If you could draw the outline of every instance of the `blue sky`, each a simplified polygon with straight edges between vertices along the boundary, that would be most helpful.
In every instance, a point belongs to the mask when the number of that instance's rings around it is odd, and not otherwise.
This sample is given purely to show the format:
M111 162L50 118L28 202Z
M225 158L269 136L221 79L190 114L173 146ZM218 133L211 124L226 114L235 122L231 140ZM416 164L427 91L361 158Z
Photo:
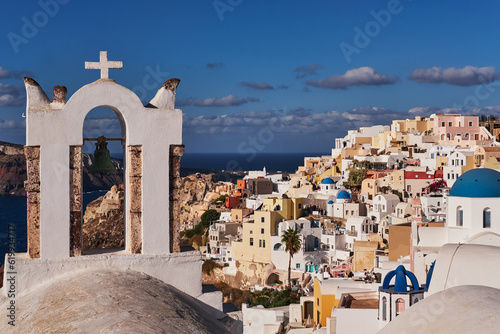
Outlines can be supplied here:
M473 114L500 114L500 91L497 80L500 67L499 4L494 1L482 1L480 6L470 1L441 2L420 0L354 2L350 1L285 1L235 0L112 2L96 1L44 0L38 1L13 1L2 4L0 15L0 140L24 143L24 123L25 99L22 76L27 75L37 80L51 98L53 85L68 86L68 98L80 87L99 78L99 72L84 69L84 61L98 61L100 50L108 50L110 60L124 61L124 70L110 70L110 77L119 83L136 91L143 101L149 101L164 81L173 76L182 79L177 94L177 107L184 111L184 142L187 152L330 152L335 137L344 136L349 129L376 124L389 124L392 119L449 111ZM111 111L94 110L88 116L85 132L94 134L106 127L106 136L118 133L118 124Z

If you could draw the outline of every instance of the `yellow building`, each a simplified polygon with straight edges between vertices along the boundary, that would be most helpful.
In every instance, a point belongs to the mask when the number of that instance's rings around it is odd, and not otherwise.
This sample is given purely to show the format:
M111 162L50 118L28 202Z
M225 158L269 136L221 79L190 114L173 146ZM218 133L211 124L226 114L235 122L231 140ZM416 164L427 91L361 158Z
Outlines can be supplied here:
M485 166L485 168L495 169L495 170L500 168L500 164L498 158L491 156L490 157L486 162L484 166Z
M331 312L333 308L338 306L339 300L335 300L336 285L334 284L338 281L333 279L329 280L319 280L314 277L314 320L316 325L320 323L322 327L326 327L326 318L331 316Z
M254 211L253 220L243 223L241 241L232 241L232 251L234 260L238 261L257 262L266 264L271 262L271 235L276 234L279 222L286 220L297 219L303 215L303 198L265 198L263 202L262 210Z
M404 190L405 181L404 178L404 170L394 170L389 176L389 185L391 189L396 190L402 193Z
M391 133L391 131L382 131L376 136L372 137L372 148L380 149L390 145Z
M293 219L297 219L301 217L303 213L303 208L304 198L265 198L263 201L263 206L261 211L273 211L277 213L282 219L288 220ZM256 214L260 211L256 211L255 214Z
M402 133L408 133L413 131L417 131L419 133L423 133L425 132L430 133L433 131L434 123L434 118L426 118L421 116L417 116L414 120L409 119L403 120L393 120L391 127L391 134L395 137L397 132Z

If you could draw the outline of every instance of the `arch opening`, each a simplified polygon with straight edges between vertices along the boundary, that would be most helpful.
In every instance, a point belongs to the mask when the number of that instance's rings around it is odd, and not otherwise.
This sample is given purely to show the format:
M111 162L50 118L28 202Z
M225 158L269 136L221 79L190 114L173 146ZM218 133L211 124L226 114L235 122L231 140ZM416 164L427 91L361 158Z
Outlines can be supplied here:
M82 148L82 160L83 164L82 183L83 200L82 205L82 254L91 254L123 250L125 249L126 235L125 230L126 222L124 173L125 167L125 148L122 141L125 137L126 133L125 123L121 114L116 108L106 107L97 107L88 112L84 120L82 133L84 140ZM87 173L96 162L94 152L97 146L95 139L104 136L107 140L107 149L109 150L112 163L118 173L101 175ZM121 140L108 140L110 139L123 139Z
M463 208L460 206L458 206L456 210L456 215L457 219L456 224L461 227L463 226Z
M483 228L491 228L491 209L489 208L485 208L483 211Z

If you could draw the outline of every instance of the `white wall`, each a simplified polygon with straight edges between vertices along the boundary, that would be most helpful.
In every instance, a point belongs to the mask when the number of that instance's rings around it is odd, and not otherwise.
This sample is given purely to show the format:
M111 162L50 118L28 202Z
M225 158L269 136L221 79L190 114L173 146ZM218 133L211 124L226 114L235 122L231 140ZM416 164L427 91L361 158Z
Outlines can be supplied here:
M338 308L336 311L337 316L336 327L336 334L350 334L354 333L371 334L375 334L378 330L378 318L377 320L378 313L378 309L360 309Z

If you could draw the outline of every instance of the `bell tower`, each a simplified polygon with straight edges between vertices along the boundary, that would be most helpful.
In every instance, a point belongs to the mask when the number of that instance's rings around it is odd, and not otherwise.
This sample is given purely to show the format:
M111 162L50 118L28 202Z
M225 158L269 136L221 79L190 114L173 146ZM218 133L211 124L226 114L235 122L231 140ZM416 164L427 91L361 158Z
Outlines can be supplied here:
M145 106L134 92L109 78L109 69L119 69L123 67L123 62L108 60L107 51L100 52L100 62L85 62L85 69L100 69L100 79L84 86L77 91L66 101L66 87L55 86L53 102L49 99L39 84L31 78L25 78L27 97L26 152L28 179L25 186L27 191L28 253L18 255L19 291L28 288L73 270L112 268L137 270L158 278L196 297L201 294L201 255L197 252L179 253L179 215L180 159L184 152L182 141L182 111L175 108L175 97L179 79L169 79L161 86L153 99ZM122 142L125 148L124 166L125 201L124 205L125 227L125 249L115 253L87 255L82 250L82 169L83 123L88 112L99 106L108 107L116 113L122 126L123 137ZM104 146L102 138L97 144Z

